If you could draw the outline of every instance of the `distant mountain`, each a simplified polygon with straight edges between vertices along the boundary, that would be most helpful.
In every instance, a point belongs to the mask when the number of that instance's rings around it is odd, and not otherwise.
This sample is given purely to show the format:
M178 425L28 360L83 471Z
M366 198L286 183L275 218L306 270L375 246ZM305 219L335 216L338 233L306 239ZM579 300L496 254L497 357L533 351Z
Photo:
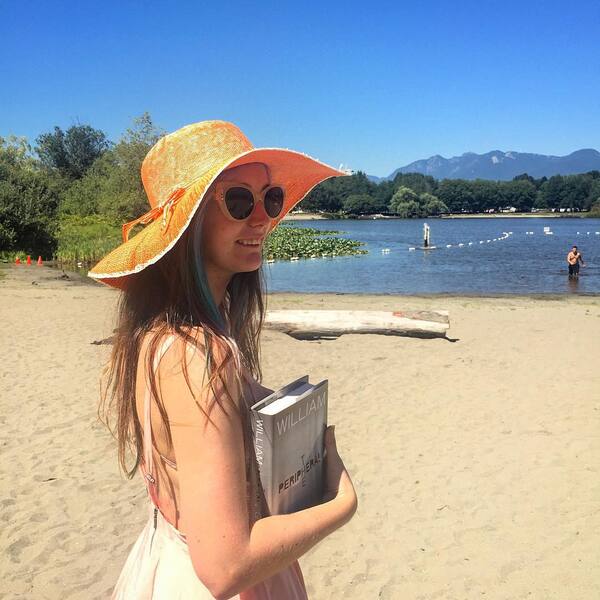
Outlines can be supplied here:
M528 153L493 151L483 154L479 154L468 152L460 156L447 159L438 155L433 156L427 159L418 160L396 170L390 176L383 178L368 176L373 181L391 180L399 173L421 173L425 175L430 175L437 179L451 178L456 179L467 179L512 180L515 176L525 173L536 178L547 177L558 174L564 175L584 173L593 170L600 170L600 152L594 149L582 149L565 156L554 156Z

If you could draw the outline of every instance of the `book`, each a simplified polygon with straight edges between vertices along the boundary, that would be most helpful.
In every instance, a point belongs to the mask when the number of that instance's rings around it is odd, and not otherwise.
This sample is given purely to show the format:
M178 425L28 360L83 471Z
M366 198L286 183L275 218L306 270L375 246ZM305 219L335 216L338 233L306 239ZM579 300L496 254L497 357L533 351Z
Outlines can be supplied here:
M309 383L307 375L290 383L251 406L251 415L256 456L259 467L260 476L270 514L286 514L316 505L322 501L323 494L324 434L327 422L328 380L324 380L315 385Z

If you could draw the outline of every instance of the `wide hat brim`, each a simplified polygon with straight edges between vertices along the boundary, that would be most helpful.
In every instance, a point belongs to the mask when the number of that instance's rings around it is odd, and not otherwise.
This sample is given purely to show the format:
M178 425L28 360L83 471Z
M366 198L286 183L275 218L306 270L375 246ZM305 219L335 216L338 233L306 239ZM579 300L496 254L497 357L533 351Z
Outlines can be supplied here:
M173 208L166 228L162 219L154 220L136 235L113 250L99 262L88 272L88 276L113 287L123 288L129 276L139 272L161 259L177 242L185 231L204 200L211 185L224 170L250 163L258 162L266 164L270 171L271 181L283 186L286 191L285 203L281 214L272 224L271 229L275 227L295 205L300 202L316 185L329 178L348 174L301 153L286 149L274 148L255 148L214 166L197 179L186 189Z

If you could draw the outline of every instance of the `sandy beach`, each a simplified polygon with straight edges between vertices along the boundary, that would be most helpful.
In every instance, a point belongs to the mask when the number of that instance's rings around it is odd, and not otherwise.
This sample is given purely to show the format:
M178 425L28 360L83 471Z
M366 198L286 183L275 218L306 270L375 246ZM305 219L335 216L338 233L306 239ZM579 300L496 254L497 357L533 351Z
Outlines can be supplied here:
M450 310L450 339L419 339L370 335L347 335L333 341L298 341L276 331L263 332L264 384L275 387L305 373L330 380L330 423L335 424L339 446L357 489L360 506L354 519L300 560L311 599L459 600L592 600L600 598L600 297L498 298L314 295L282 294L269 296L269 308L442 309ZM125 480L118 471L115 443L96 417L100 371L111 347L92 343L111 335L117 292L43 267L8 266L0 269L0 321L4 326L0 345L1 419L0 489L1 517L0 599L107 599L129 550L148 515L142 479Z
M294 213L287 213L283 219L285 221L318 220L322 220L328 218L321 214L317 213L299 212Z

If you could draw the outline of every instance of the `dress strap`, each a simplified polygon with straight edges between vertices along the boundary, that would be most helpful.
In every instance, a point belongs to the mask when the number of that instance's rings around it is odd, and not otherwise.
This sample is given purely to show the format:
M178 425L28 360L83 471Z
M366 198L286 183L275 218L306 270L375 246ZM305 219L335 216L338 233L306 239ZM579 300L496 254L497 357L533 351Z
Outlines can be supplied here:
M147 378L144 399L144 417L143 448L145 477L151 485L149 487L149 491L152 499L156 505L155 491L153 487L155 483L153 464L151 418L151 390L149 378ZM155 355L151 372L155 375L161 360L176 339L176 336L170 334L162 343Z

